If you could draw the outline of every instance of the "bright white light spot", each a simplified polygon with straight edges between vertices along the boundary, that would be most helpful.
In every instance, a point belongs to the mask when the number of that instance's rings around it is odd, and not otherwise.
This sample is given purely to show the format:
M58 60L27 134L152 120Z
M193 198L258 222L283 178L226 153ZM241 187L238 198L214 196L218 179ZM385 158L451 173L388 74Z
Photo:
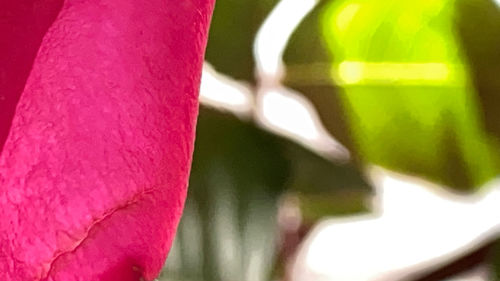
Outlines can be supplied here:
M356 62L343 62L339 64L338 69L339 75L343 83L348 84L355 84L362 80L363 76L363 67L362 63Z
M445 191L441 188L426 182L408 177L404 177L377 169L371 175L377 188L379 204L378 213L344 219L332 219L324 221L315 228L301 249L294 270L295 280L338 280L361 281L398 280L409 274L416 274L445 264L454 258L467 253L498 235L500 227L500 185L497 181L484 188L490 192L470 197L461 196Z
M253 109L253 96L248 86L241 82L238 82L226 76L216 72L208 63L205 63L203 69L200 92L200 100L203 104L225 110L241 116L246 116L250 114Z
M260 28L256 36L254 44L254 55L257 65L257 75L276 77L281 75L283 70L282 55L290 36L301 21L312 9L316 5L316 0L281 0L275 7Z
M319 138L319 131L310 117L307 109L298 100L277 91L272 91L265 94L262 101L263 113L271 125L284 129L289 132L296 135L301 136L307 141L313 141Z
M349 158L349 153L342 145L332 138L322 125L316 112L313 106L308 100L286 88L275 88L259 93L257 103L257 120L265 127L279 134L290 137L317 151L333 156L337 159L341 160L345 160Z

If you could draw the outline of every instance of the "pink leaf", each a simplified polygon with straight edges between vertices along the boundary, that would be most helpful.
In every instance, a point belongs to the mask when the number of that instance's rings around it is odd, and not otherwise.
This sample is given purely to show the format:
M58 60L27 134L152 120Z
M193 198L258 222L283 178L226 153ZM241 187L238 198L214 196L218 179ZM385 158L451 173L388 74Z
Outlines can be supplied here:
M159 273L171 244L182 211L190 165L197 112L199 81L213 0L156 0L142 1L120 0L66 0L54 22L44 36L20 99L0 159L0 271L5 281L52 280L70 281L75 280L153 280ZM1 9L13 6L1 3Z

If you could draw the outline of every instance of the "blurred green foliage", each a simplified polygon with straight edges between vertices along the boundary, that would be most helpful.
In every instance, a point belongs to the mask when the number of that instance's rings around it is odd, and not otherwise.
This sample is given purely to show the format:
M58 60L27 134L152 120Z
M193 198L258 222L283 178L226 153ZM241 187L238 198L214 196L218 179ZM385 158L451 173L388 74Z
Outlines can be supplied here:
M223 113L203 109L200 114L197 130L196 149L191 173L186 211L183 217L176 242L177 265L170 259L170 265L179 267L175 271L185 276L181 280L265 280L272 269L275 252L274 241L276 234L275 218L277 205L276 200L283 189L289 174L289 167L283 156L283 151L275 137L258 129L254 126Z
M497 143L500 138L500 120L498 117L498 111L500 108L500 79L497 78L500 71L500 51L498 47L500 44L500 9L493 1L479 0L473 0L463 1L456 1L456 12L455 19L457 36L463 50L464 56L469 68L471 79L477 94L479 104L487 132L496 138Z
M302 198L328 198L332 200L322 208L311 208L311 200L304 200L305 207L309 206L310 211L306 212L306 219L315 220L327 214L339 214L366 211L364 202L371 191L356 169L348 165L336 165L292 142L260 129L250 122L239 119L229 114L202 107L200 111L194 157L190 180L188 197L185 210L174 245L161 280L206 280L269 280L272 273L277 249L277 224L276 220L278 201L285 191L293 190L301 194Z
M216 3L210 29L209 39L206 52L206 60L213 65L216 70L238 80L242 80L253 83L255 82L254 72L253 43L255 35L263 22L278 0L218 0Z
M498 79L492 79L500 63L487 64L488 57L498 61L497 43L500 21L497 9L491 1L437 1L433 0L417 1L338 1L323 1L296 31L288 47L285 58L289 71L286 83L305 94L315 103L325 124L336 137L353 151L359 162L380 164L391 169L424 177L459 190L472 190L498 174L499 169L498 140L491 133L499 123L493 113L495 105L500 105L497 97ZM479 79L487 79L491 85L481 90ZM476 37L483 38L484 46L472 42ZM310 79L297 78L308 70ZM485 31L474 37L478 27ZM483 113L484 104L492 108ZM324 73L330 73L330 79L324 77ZM312 53L307 51L312 49L317 51Z
M322 122L332 135L339 141L351 150L353 146L347 122L340 97L340 90L339 86L335 84L330 75L330 70L333 63L333 59L321 32L321 14L331 1L320 1L316 7L307 15L292 35L286 48L283 59L286 64L286 74L284 84L294 89L303 94L313 103L319 114Z
M279 199L285 194L292 193L299 199L305 221L311 223L324 216L364 212L372 191L362 175L365 164L380 164L390 169L423 177L461 191L471 191L499 173L499 152L500 122L496 115L500 105L499 91L500 87L500 11L491 0L423 0L419 1L365 0L322 0L303 21L291 37L284 56L286 67L285 85L303 94L313 103L329 132L349 149L354 158L351 164L336 164L292 142L264 131L249 120L241 120L232 115L201 107L188 199L177 237L161 280L191 281L232 280L270 280L277 251L277 212ZM206 58L219 72L255 85L253 47L256 32L278 0L218 0L213 18Z

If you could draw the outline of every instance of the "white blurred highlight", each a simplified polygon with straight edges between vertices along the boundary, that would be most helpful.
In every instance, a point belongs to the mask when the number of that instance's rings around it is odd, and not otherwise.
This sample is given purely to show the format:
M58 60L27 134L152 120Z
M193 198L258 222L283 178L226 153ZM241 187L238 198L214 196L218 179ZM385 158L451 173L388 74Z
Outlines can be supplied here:
M300 101L301 97L294 97L284 91L279 91L279 89L269 91L262 98L262 104L260 108L268 124L274 127L285 130L285 131L293 136L303 136L305 141L314 141L319 139L320 134L311 118L309 118L309 112L303 101ZM279 112L274 109L280 108Z
M391 173L379 168L375 168L369 173L378 192L374 204L375 214L339 219L329 219L322 222L312 231L300 249L293 270L293 281L311 280L320 281L366 281L399 280L410 275L417 275L425 271L438 268L476 249L495 237L500 231L500 181L491 182L485 189L490 192L471 196L461 196L448 192L437 186L420 180Z
M256 91L257 100L255 101L250 87L244 83L219 73L208 63L204 64L201 84L200 97L202 104L230 112L240 117L253 117L263 128L298 142L321 155L334 160L345 161L350 158L348 150L332 137L323 126L316 111L310 102L300 94L282 86L281 81L284 70L282 59L283 52L292 33L307 14L313 9L317 2L313 0L282 0L274 8L257 33L254 45L254 54L256 62L256 77L259 87Z
M316 152L327 157L332 156L337 160L342 161L346 161L350 158L349 151L334 139L321 124L319 117L312 104L301 95L289 89L282 87L275 87L259 94L257 98L257 104L256 119L262 126L273 132L290 138Z
M269 15L258 31L254 44L254 54L257 64L257 77L267 79L268 76L272 79L281 78L284 68L282 60L282 56L290 36L303 19L314 7L317 1L313 0L281 0Z
M315 6L318 1L312 0L281 0L267 18L257 33L254 45L254 55L256 62L256 75L259 85L256 104L256 120L264 127L276 133L294 140L326 157L343 161L349 159L349 151L332 137L323 126L320 121L318 114L310 102L300 94L285 87L280 83L285 70L282 57L288 41L293 32L303 19Z
M253 109L253 96L249 87L243 83L219 73L209 64L205 63L203 67L200 92L200 101L205 105L217 108L225 111L229 111L239 116L249 116Z

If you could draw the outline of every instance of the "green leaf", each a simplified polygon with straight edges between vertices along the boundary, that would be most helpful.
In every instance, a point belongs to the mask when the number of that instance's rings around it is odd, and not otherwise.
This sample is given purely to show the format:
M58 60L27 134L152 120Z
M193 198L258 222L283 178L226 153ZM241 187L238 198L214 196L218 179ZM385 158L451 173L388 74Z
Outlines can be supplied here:
M312 16L296 32L288 49L286 59L288 67L287 84L304 93L317 105L325 124L334 135L349 148L361 163L374 163L398 171L417 175L460 190L470 190L497 175L500 169L497 140L485 130L481 106L500 84L492 82L488 92L479 100L477 94L478 84L483 84L478 77L484 78L474 66L468 65L471 60L481 61L479 51L473 49L472 30L456 19L461 12L461 19L470 22L478 19L465 16L463 6L472 3L484 5L484 1L450 0L398 1L339 0L322 2ZM312 34L315 42L320 37L330 54L325 55L322 51L308 59L306 55L291 51L308 47L304 34ZM469 48L464 50L457 25L462 25L462 35L468 33ZM484 27L491 31L482 37L498 33L497 21ZM297 79L304 72L321 74L304 76L309 79ZM485 47L492 55L494 46ZM494 68L490 67L488 77L492 77ZM324 77L324 73L330 73L329 79ZM499 126L497 122L488 127ZM484 37L482 43L489 43ZM485 13L485 9L477 8Z

